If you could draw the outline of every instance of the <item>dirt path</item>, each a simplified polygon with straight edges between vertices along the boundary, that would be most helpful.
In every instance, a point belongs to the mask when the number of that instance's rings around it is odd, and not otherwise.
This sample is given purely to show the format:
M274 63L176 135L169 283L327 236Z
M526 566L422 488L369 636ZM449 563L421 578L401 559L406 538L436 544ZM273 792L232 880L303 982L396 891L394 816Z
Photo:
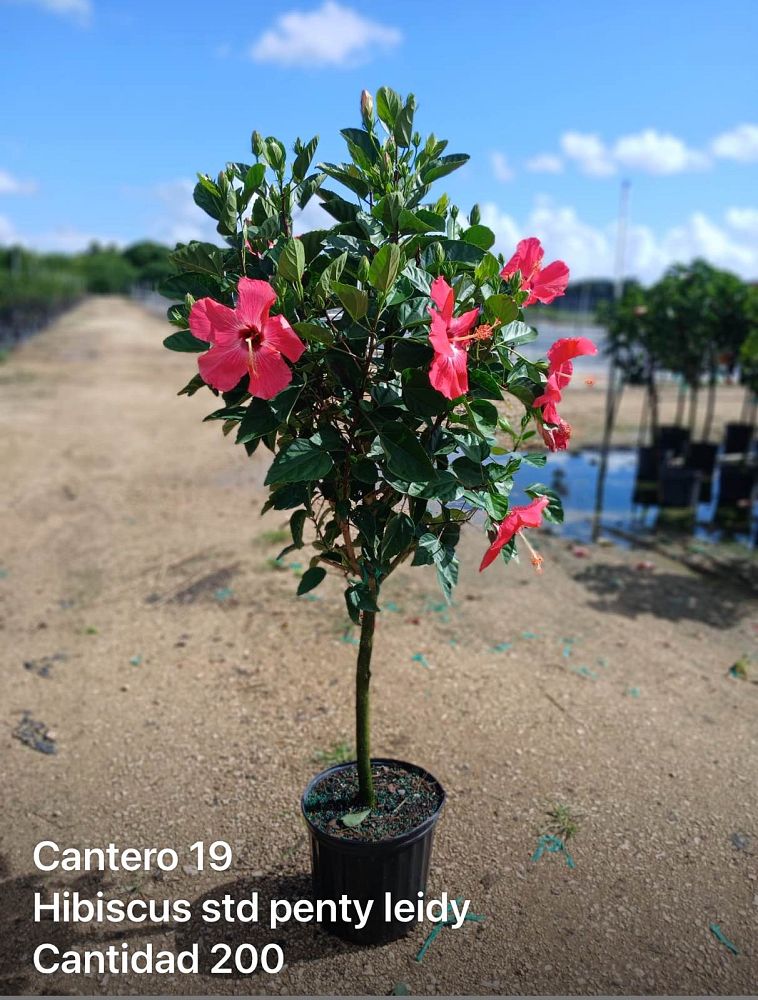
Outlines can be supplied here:
M308 844L296 810L300 791L319 765L314 756L350 739L354 646L336 583L295 607L296 559L273 568L283 517L258 518L265 466L221 439L217 425L199 425L209 399L173 395L192 371L193 358L162 351L163 324L125 301L89 301L18 351L0 369L0 443L4 494L0 572L2 779L0 978L3 992L386 994L401 982L413 993L751 993L758 975L758 686L727 677L727 669L742 653L758 654L758 608L737 587L714 586L656 557L654 570L637 570L639 556L606 548L577 559L563 542L542 536L547 572L537 579L526 565L476 574L484 540L474 533L463 549L462 583L452 610L442 608L432 573L404 570L387 587L375 673L375 752L413 760L435 771L450 794L435 850L430 891L466 896L486 921L441 933L420 965L413 959L429 927L383 949L359 951L305 926L275 932L232 930L229 942L282 940L288 965L277 978L38 975L31 954L43 940L78 949L127 940L178 949L199 938L205 951L224 932L193 924L173 932L32 923L33 891L66 886L87 894L198 898L208 894L299 896L307 892ZM223 875L180 869L160 881L138 874L57 878L34 871L32 847L48 837L66 846L172 846L184 851L197 840L226 839L235 849L236 867ZM579 817L571 870L560 853L529 861L556 802ZM12 737L24 711L49 729L59 752L46 756ZM716 923L741 952L734 956L708 929Z

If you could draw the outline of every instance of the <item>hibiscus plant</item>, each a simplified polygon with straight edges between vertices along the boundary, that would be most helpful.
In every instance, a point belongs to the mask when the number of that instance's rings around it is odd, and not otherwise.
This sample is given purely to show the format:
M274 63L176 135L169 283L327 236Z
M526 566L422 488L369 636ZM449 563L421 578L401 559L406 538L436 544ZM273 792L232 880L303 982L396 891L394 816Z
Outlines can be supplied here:
M347 162L312 164L318 140L297 141L289 164L282 141L252 133L253 164L230 162L216 179L201 174L193 196L214 220L225 247L199 242L179 246L172 256L177 273L164 284L164 293L180 300L169 308L169 320L181 329L165 340L168 349L198 353L198 371L179 394L208 390L220 399L209 416L250 455L267 448L272 457L265 480L269 493L263 510L288 511L292 542L284 552L310 545L314 553L296 591L300 596L318 586L330 571L344 577L347 612L360 629L356 682L356 751L361 805L374 804L369 735L369 684L373 637L383 583L399 565L433 566L445 597L450 598L458 576L457 547L462 526L476 517L491 537L480 568L513 558L522 529L563 518L559 498L542 483L525 486L526 503L512 504L513 481L523 463L543 466L545 454L524 452L524 444L539 432L550 450L565 447L571 430L555 409L572 372L572 358L595 350L584 337L557 341L544 361L529 360L517 348L538 336L524 321L524 310L536 302L548 303L566 290L569 269L559 260L543 267L540 241L524 239L508 260L494 252L495 234L481 222L477 205L465 216L444 194L432 195L433 184L467 162L467 154L445 154L446 141L414 131L415 100L381 87L374 99L365 91L361 100L361 127L341 130L347 147ZM295 235L299 213L315 195L323 208L323 227ZM504 397L516 398L524 415L506 419ZM542 559L528 547L537 569Z

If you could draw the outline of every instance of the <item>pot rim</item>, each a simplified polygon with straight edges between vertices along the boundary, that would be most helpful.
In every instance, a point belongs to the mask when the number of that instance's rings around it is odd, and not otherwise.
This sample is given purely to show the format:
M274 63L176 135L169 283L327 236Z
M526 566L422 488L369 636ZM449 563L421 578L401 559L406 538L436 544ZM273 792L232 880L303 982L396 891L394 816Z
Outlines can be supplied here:
M356 766L358 761L354 760L332 765L316 775L309 781L301 796L300 802L301 814L312 836L322 843L328 844L330 848L346 852L366 853L377 849L382 851L405 846L421 838L436 825L446 801L447 796L445 790L437 778L421 766L405 761L392 758L372 757L371 764L390 764L421 775L431 780L436 786L440 794L439 804L432 814L412 829L396 836L379 840L352 840L334 836L317 827L307 815L305 806L306 798L317 785L328 776L338 771Z

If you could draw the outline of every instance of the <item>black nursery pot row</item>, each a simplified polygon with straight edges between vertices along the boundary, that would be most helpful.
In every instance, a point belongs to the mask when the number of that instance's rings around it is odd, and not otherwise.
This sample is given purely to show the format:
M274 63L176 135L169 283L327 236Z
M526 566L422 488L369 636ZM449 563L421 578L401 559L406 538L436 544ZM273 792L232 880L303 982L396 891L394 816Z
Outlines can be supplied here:
M308 816L307 803L314 790L336 772L355 768L355 762L336 765L315 776L306 788L301 799L301 810L310 835L313 893L315 899L338 900L343 895L364 905L370 901L374 904L365 926L358 931L353 924L338 920L321 926L340 937L361 944L382 944L401 938L412 930L414 924L395 920L385 921L384 894L389 893L393 902L403 899L417 901L419 892L425 894L435 829L445 802L445 793L440 783L428 772L414 764L383 758L373 758L372 765L386 765L422 776L436 788L439 796L439 803L434 813L418 825L401 835L379 841L352 840L326 832L314 824Z

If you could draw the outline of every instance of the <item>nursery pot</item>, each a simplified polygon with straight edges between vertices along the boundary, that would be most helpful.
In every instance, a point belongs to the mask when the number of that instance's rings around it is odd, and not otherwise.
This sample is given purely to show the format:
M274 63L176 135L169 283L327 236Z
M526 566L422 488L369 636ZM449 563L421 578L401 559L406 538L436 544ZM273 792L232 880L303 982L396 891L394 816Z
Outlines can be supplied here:
M700 471L679 467L669 467L662 471L660 483L660 506L666 508L691 509L695 507L699 491L701 475Z
M313 893L316 900L338 900L342 896L360 901L363 907L369 901L374 901L366 926L357 931L352 922L335 921L322 924L325 929L342 938L362 944L382 944L401 938L418 926L416 922L403 922L396 919L385 920L385 894L390 892L392 901L405 900L418 901L420 892L425 893L435 828L446 799L444 790L438 781L421 767L401 761L372 757L372 764L385 764L418 774L435 784L441 800L434 813L412 829L400 835L382 841L362 841L343 838L320 829L309 819L306 809L307 798L319 784L336 772L354 767L356 762L335 765L315 776L305 789L301 801L301 809L310 835Z
M720 468L718 506L725 506L748 502L752 499L756 477L756 469L750 465L723 463Z
M726 423L725 429L724 442L724 450L725 454L745 454L749 451L753 436L753 424L737 422Z
M706 442L690 442L685 464L686 468L701 472L699 503L710 503L712 498L712 484L718 449L717 445Z
M686 449L689 439L689 429L675 425L662 425L658 427L655 443L654 443L657 448L662 454L669 453L676 457L681 456Z

